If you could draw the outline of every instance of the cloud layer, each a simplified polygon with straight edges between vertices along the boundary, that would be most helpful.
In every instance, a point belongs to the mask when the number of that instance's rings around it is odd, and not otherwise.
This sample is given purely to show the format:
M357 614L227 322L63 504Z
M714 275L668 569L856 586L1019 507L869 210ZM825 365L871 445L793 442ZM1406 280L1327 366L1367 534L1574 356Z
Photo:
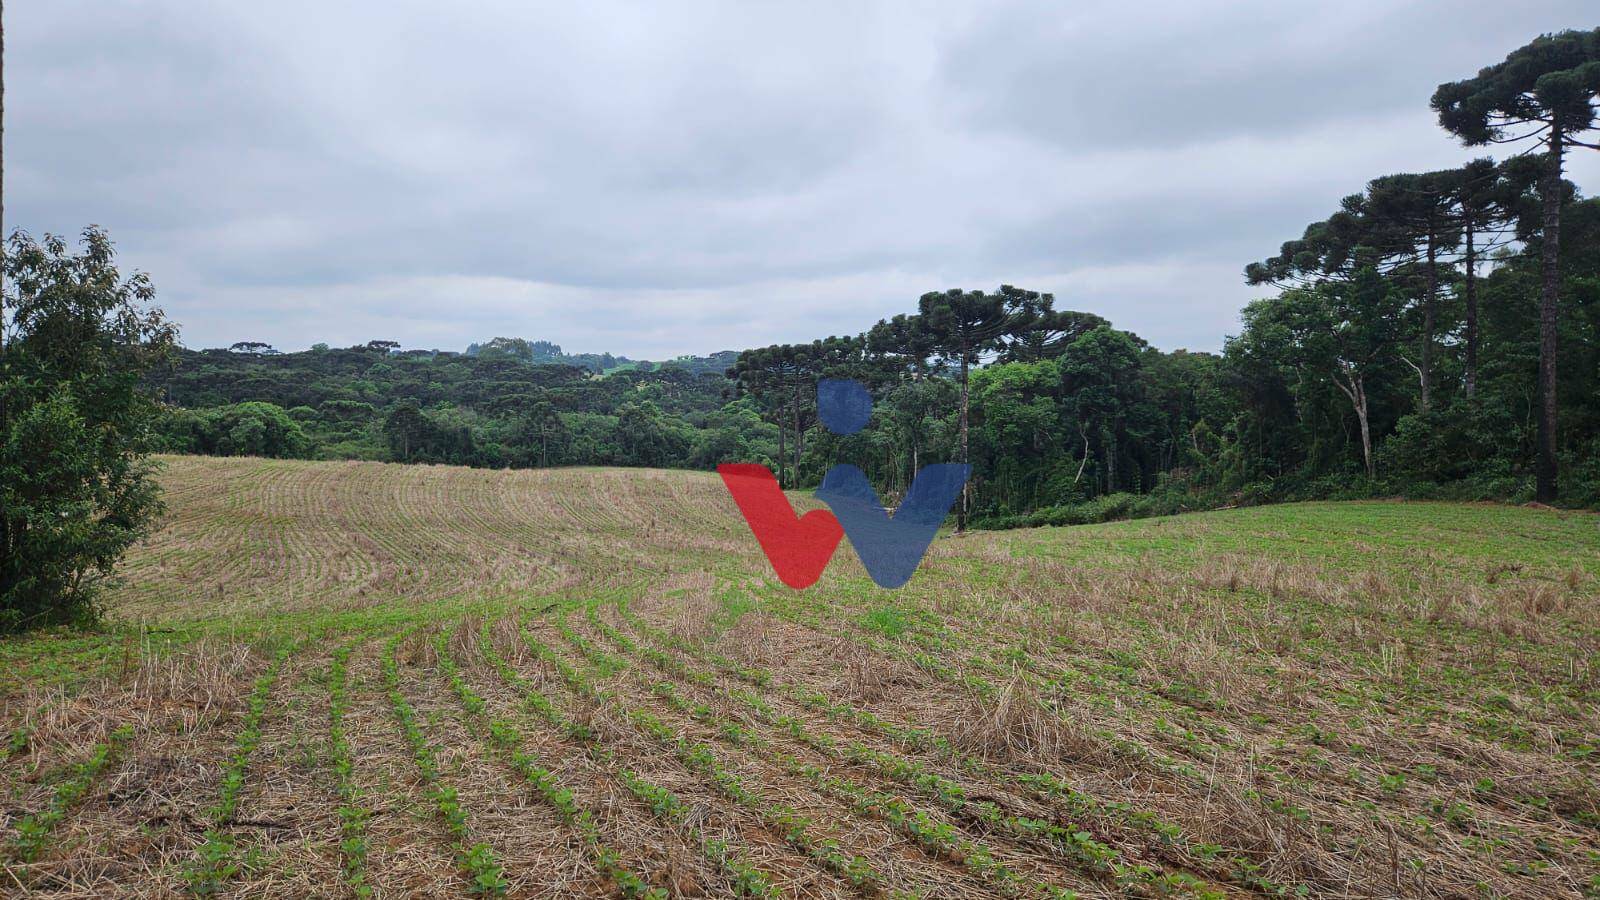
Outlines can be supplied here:
M1003 281L1057 293L1059 306L1097 312L1167 348L1217 349L1252 295L1238 273L1377 174L1448 166L1475 156L1435 127L1426 102L1437 83L1467 76L1543 31L1595 26L1581 2L1284 4L830 3L277 3L59 0L14 8L8 22L6 224L40 232L107 226L128 265L149 271L190 347L261 339L287 349L381 338L447 350L500 334L553 340L569 349L652 358L855 332L943 287L990 288ZM1600 183L1600 154L1584 154L1571 167L1580 187Z

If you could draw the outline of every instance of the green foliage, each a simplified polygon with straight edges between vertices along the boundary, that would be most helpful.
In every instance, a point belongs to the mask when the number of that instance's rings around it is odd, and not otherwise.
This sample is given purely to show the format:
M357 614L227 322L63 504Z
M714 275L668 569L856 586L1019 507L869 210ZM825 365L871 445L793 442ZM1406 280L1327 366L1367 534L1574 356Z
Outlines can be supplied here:
M1503 62L1481 69L1475 77L1439 86L1431 101L1442 126L1470 146L1490 144L1525 145L1521 160L1537 185L1539 217L1536 246L1540 256L1537 450L1535 458L1536 497L1545 502L1557 500L1561 425L1559 380L1563 284L1561 258L1567 243L1558 237L1564 210L1575 192L1562 177L1569 146L1593 147L1580 138L1595 127L1600 90L1600 28L1587 31L1572 30L1543 35L1509 54ZM1532 236L1536 229L1527 222L1518 236Z
M1567 134L1581 133L1595 125L1595 96L1600 93L1600 28L1589 31L1569 31L1544 35L1508 55L1505 61L1483 69L1473 78L1440 85L1431 102L1442 126L1471 144L1481 144L1504 138L1508 132L1522 133L1519 125L1528 121L1552 122Z
M260 401L247 402L196 411L176 410L161 423L163 448L169 451L224 456L256 456L276 458L307 458L313 449L313 442L302 429L301 421L313 421L317 414L309 407L301 406L287 412L277 405Z
M83 233L81 251L74 253L62 239L47 234L41 243L20 232L12 237L4 265L6 288L0 308L0 632L95 619L95 597L125 549L146 530L160 506L146 454L156 447L154 429L161 410L141 378L168 357L175 334L159 310L149 308L154 291L142 273L125 279L116 270L111 242L103 232L90 228Z
M723 416L725 380L720 368L708 369L708 360L675 361L649 371L617 371L603 378L586 368L550 360L539 354L404 352L371 346L271 354L217 350L180 352L175 366L149 375L150 384L176 405L161 427L161 447L174 452L408 461L501 467L588 464L686 466L697 453L724 461L770 459L772 434L765 428L741 431L729 423L744 421L739 409ZM732 354L709 359L729 362Z
M1515 480L1518 463L1515 450L1524 445L1522 423L1515 421L1505 407L1462 399L1448 407L1404 416L1397 422L1394 434L1385 442L1382 458L1384 471L1403 473L1409 481L1439 484L1449 482Z

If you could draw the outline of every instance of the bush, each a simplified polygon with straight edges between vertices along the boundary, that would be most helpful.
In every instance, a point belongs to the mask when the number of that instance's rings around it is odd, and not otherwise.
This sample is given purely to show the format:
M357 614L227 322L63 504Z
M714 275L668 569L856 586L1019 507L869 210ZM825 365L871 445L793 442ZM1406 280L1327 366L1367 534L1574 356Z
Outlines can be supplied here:
M142 534L160 508L147 452L160 447L156 426L163 413L141 377L169 354L175 335L159 310L144 308L154 293L142 274L123 280L114 266L110 240L92 228L83 234L83 253L71 254L63 240L48 234L40 244L20 232L12 238L4 266L8 285L0 320L10 319L9 334L0 346L0 632L94 620L96 594L125 549Z
M301 458L310 455L314 444L305 434L300 425L280 407L266 402L247 402L207 411L207 445L203 451L223 455L237 455L282 458Z
M1503 478L1512 475L1515 464L1510 454L1517 454L1519 443L1514 437L1521 432L1504 407L1463 400L1446 407L1401 417L1394 433L1381 446L1378 453L1379 470L1391 484L1456 482L1470 479Z

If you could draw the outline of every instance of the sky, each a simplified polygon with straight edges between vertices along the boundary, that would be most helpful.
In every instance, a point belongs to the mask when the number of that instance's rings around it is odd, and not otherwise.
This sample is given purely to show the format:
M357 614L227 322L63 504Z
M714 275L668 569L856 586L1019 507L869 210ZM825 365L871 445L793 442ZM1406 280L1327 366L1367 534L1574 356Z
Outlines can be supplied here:
M97 223L117 242L121 267L147 271L190 348L262 340L284 350L395 339L408 348L455 349L499 335L552 340L571 352L609 352L649 360L859 332L937 289L992 289L1003 283L1055 293L1057 308L1093 311L1167 349L1218 350L1255 296L1240 274L1380 174L1445 168L1484 154L1439 130L1427 102L1437 84L1470 76L1542 32L1600 26L1592 0L1401 2L849 2L385 2L54 0L13 5L6 20L5 227L71 235ZM1576 151L1568 174L1588 195L1600 190L1600 152Z

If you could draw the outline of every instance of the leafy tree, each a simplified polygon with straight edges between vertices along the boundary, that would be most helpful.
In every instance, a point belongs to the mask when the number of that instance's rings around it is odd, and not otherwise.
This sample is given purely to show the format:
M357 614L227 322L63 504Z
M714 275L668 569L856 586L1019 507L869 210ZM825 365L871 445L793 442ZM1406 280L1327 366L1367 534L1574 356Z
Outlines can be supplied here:
M804 447L804 432L815 420L814 397L815 385L823 370L824 357L823 342L818 341L811 345L801 344L773 345L743 352L728 372L743 393L755 398L779 428L779 484L789 485L790 480L785 478L785 425L790 426L793 434L791 472L797 472Z
M970 369L981 361L983 355L1001 349L1005 337L1016 332L1016 317L1001 294L988 295L981 291L964 292L957 288L942 292L929 292L920 298L916 326L935 355L955 365L960 396L958 410L958 462L969 465ZM964 530L970 501L970 483L963 486L962 500L957 512L957 530Z
M709 470L723 463L736 462L753 462L771 465L776 445L776 427L763 421L759 407L753 398L746 397L731 402L707 416L704 427L696 437L689 464L696 469Z
M1304 388L1320 383L1332 384L1348 401L1358 423L1363 466L1369 478L1376 476L1372 419L1372 389L1375 383L1382 384L1395 356L1403 296L1370 267L1347 281L1327 281L1311 287L1292 290L1277 298L1254 302L1244 312L1245 334L1231 343L1249 342Z
M924 456L942 445L948 445L949 419L947 415L955 404L955 394L948 379L931 379L923 378L904 382L892 388L886 396L885 410L879 420L892 433L904 456L902 464L893 467L893 487L901 493L908 489L922 464Z
M412 461L428 441L431 431L429 424L415 403L406 402L399 405L386 416L383 428L393 458L402 462Z
M1066 310L1054 310L1047 307L1052 295L1044 294L1045 308L1026 309L1023 329L1014 339L1006 343L998 359L999 362L1034 361L1058 356L1064 348L1086 333L1100 327L1109 327L1110 323L1096 314Z
M1084 442L1084 455L1075 484L1089 462L1092 445L1100 462L1103 490L1113 493L1126 487L1142 488L1143 476L1148 469L1148 461L1137 457L1154 430L1150 411L1144 402L1139 347L1128 334L1103 326L1087 332L1067 347L1058 363L1066 403L1065 418L1073 424ZM1128 468L1137 463L1140 479L1132 478Z
M1054 463L1062 457L1061 372L1055 360L1041 359L1033 361L996 364L974 372L972 387L975 437L989 494L1000 511L1014 514L1058 499L1047 496L1047 486L1053 474Z
M690 447L687 439L667 422L660 409L649 401L642 403L626 403L618 410L616 435L624 465L659 467L685 455Z
M1253 285L1269 284L1285 288L1306 286L1330 279L1348 280L1363 268L1387 270L1397 250L1365 212L1365 196L1358 194L1344 197L1338 211L1325 220L1308 225L1301 238L1283 243L1277 255L1261 262L1250 263L1244 270L1247 283Z
M1538 498L1546 503L1555 499L1558 491L1557 428L1557 365L1560 280L1560 232L1565 154L1569 145L1596 148L1578 138L1595 127L1596 100L1600 95L1600 29L1543 35L1469 79L1440 85L1431 102L1441 125L1468 145L1527 143L1543 150L1544 165L1539 184L1542 212L1541 244L1542 250L1539 387L1540 407L1536 473Z
M115 267L112 243L102 230L90 227L82 235L81 252L73 252L61 238L47 234L39 243L20 231L11 238L3 266L7 284L0 307L0 630L10 631L46 625L94 620L96 595L125 549L146 531L161 506L147 453L157 445L155 426L162 413L153 391L140 380L168 357L176 333L160 311L149 306L155 292L143 273L123 278Z
M348 400L332 399L321 402L317 407L320 418L325 421L339 423L363 422L372 419L376 411L372 404Z
M309 455L312 443L299 424L280 407L270 403L253 401L208 411L203 421L200 451L225 456L245 455L278 458L299 458Z
M530 405L519 418L517 434L524 445L537 448L537 466L547 467L551 464L552 450L558 457L571 440L570 432L553 404L547 401L539 401Z

